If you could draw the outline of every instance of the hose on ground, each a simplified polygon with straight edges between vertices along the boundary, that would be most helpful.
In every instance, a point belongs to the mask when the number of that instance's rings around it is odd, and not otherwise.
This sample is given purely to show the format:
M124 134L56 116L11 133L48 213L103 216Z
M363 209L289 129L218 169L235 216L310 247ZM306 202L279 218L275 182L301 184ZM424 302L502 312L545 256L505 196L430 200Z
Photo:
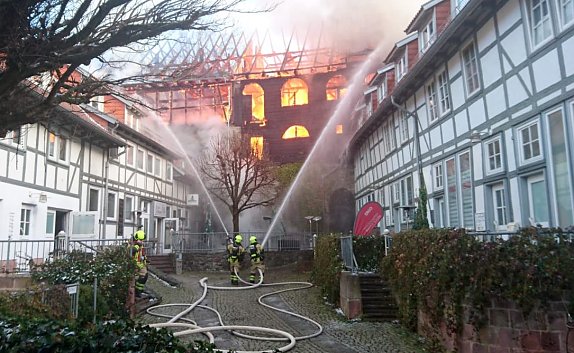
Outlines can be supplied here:
M154 306L147 309L147 313L154 316L169 319L167 322L150 324L150 327L163 328L175 328L184 329L173 333L175 337L197 334L202 334L206 336L210 343L214 343L215 338L212 332L219 331L229 331L235 335L243 338L263 341L280 342L287 341L287 344L279 348L274 348L280 352L285 352L291 349L295 346L296 341L307 339L320 335L323 331L322 325L307 317L286 310L271 306L263 301L264 298L286 292L310 288L313 284L306 282L293 282L263 283L263 272L259 268L259 282L254 284L247 282L240 277L235 269L235 273L239 279L245 286L212 286L207 284L208 278L204 277L199 282L203 289L202 294L199 299L192 303L173 303ZM216 310L208 306L200 305L207 295L208 290L249 290L260 287L282 286L283 285L297 285L297 287L293 287L276 291L262 295L258 299L258 303L263 306L272 310L296 317L306 321L317 327L317 331L308 335L296 337L289 333L281 330L258 326L225 325L220 313ZM220 326L200 327L194 320L184 317L197 308L211 311L217 315ZM174 316L156 312L160 309L168 307L184 307L186 308ZM249 335L238 331L261 332L275 335L279 337L268 337ZM240 351L232 350L232 352L241 353L260 353L269 352L269 350L257 351ZM222 352L231 352L231 351L223 349L216 349Z

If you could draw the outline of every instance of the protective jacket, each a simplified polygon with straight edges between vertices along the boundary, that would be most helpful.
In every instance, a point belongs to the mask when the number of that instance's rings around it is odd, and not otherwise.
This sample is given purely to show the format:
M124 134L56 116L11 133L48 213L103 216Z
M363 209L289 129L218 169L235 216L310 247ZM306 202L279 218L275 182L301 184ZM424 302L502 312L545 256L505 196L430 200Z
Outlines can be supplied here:
M228 256L228 262L233 263L237 262L242 260L244 255L245 250L243 246L236 242L232 242L234 243L229 244L227 248Z
M251 261L256 263L261 262L263 261L264 257L264 250L261 244L257 243L252 243L254 244L250 244L249 249Z

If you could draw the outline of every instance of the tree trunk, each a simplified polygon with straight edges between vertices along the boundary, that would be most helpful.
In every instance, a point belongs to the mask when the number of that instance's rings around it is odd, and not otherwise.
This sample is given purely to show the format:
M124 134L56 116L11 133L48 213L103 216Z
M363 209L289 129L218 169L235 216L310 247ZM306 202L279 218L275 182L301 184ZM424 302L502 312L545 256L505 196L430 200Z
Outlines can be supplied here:
M233 220L233 234L235 234L239 233L239 219L240 213L238 212L233 212L232 216Z

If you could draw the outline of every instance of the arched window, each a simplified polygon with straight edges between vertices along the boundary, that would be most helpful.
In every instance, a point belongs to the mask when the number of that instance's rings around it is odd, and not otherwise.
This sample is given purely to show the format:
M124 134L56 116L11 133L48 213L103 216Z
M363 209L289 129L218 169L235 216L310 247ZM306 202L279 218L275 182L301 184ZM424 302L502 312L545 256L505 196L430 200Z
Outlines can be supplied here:
M251 110L252 120L264 120L264 91L260 85L256 83L250 83L245 86L242 93L244 95L251 95Z
M345 77L341 75L336 75L329 79L326 85L326 97L327 101L331 101L339 99L345 95L347 91L347 81Z
M297 78L293 78L285 82L281 90L281 107L288 106L303 105L308 104L308 88L306 84L302 79Z
M282 139L287 139L304 138L309 137L309 133L307 129L303 126L299 125L295 125L290 127L283 133Z

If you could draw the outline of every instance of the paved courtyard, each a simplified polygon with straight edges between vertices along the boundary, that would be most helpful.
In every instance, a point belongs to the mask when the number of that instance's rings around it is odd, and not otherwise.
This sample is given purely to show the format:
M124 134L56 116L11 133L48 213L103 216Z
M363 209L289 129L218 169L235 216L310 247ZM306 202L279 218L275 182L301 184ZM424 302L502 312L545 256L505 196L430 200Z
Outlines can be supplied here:
M263 300L267 304L311 318L323 327L323 332L318 336L298 341L289 352L300 353L378 353L384 352L421 353L425 351L419 339L399 325L390 323L350 321L337 312L336 308L324 303L318 288L312 288L290 291L268 297ZM285 331L296 337L310 335L318 331L317 327L305 320L266 308L258 303L258 299L261 295L299 285L285 284L245 290L220 290L210 289L201 304L217 310L221 314L224 325L240 325L266 327ZM192 303L202 296L203 290L198 280L207 276L209 286L229 287L229 277L227 273L211 272L209 273L187 273L171 276L182 284L177 287L171 287L152 277L148 281L147 287L162 298L162 304L175 303ZM258 341L239 337L230 333L219 331L215 333L217 349L264 350L271 352L276 348L284 346L287 342ZM265 283L308 281L308 274L300 274L285 270L268 270L265 279ZM201 326L219 326L216 313L204 308L196 308L186 316ZM158 313L174 315L185 309L184 306L158 309ZM161 322L169 320L145 314L142 318L146 323ZM265 333L240 331L242 333L265 337ZM189 340L206 339L202 336L187 336ZM241 274L244 279L249 275L242 270Z

